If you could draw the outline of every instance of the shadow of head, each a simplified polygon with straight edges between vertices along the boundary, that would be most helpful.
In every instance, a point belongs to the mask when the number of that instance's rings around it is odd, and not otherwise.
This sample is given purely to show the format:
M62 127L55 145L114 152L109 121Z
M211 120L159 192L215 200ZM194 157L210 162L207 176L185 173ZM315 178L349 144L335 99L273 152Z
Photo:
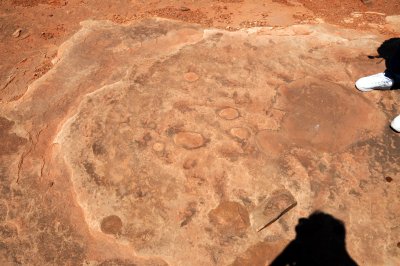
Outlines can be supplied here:
M400 45L400 38L391 38L386 40L378 47L377 52L378 55L369 55L368 58L372 59L377 58L381 58L386 60L390 60L395 54Z
M346 249L345 238L346 233L344 223L330 215L322 212L315 212L307 218L300 218L298 224L295 229L296 231L296 236L275 260L269 265L274 266L290 266L294 265L299 266L335 266L333 265L352 266L357 265L353 259L351 258Z
M393 79L395 83L392 89L399 89L400 87L400 38L391 38L386 40L378 47L377 51L377 55L369 55L368 58L372 59L376 58L380 58L385 61L386 70L385 72L387 76Z

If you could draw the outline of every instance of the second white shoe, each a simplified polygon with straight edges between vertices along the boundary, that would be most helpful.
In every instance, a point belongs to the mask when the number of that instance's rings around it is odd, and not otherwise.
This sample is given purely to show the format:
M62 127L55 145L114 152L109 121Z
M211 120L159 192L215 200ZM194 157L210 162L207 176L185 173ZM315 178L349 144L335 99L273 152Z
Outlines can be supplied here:
M397 132L400 132L400 115L396 116L398 117L395 117L391 123L391 128Z
M361 78L356 82L356 88L361 91L366 92L374 90L387 90L391 88L395 82L390 78L386 76L385 77L385 73L380 73Z

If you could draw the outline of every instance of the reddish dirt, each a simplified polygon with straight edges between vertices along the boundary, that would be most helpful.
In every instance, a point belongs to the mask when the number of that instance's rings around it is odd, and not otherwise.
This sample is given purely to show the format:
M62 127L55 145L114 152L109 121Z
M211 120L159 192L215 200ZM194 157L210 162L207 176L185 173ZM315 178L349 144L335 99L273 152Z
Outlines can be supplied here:
M387 15L398 15L400 12L400 2L397 0L387 0L383 1L375 0L371 1L369 4L365 4L360 0L345 1L339 0L324 1L323 4L319 1L311 0L299 0L305 7L313 11L315 15L319 16L323 18L328 22L335 24L341 24L343 18L350 16L352 12L372 12L381 13ZM380 22L381 20L377 18L382 15L374 14L378 16L376 17L372 16L366 20L369 22Z

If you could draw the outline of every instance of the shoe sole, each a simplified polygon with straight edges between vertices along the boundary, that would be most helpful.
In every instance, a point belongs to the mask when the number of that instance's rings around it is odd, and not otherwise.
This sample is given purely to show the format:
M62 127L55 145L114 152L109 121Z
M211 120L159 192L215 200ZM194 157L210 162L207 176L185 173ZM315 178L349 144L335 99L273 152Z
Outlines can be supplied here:
M369 92L375 89L361 88L360 88L355 85L355 88L360 91L363 92Z
M390 126L391 128L391 129L398 133L400 133L400 129L397 125L397 127L395 127L392 122Z

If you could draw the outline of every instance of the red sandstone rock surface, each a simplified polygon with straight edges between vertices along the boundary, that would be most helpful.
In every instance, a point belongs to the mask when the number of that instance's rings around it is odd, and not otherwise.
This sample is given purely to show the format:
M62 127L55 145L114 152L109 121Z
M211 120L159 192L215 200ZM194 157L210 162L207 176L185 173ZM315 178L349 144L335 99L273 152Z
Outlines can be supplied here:
M215 28L221 26L202 9L185 3L177 7L151 3L139 14L179 18L187 22L155 18L121 24L109 21L85 20L78 27L68 23L69 34L57 36L58 30L40 33L42 40L27 30L27 20L16 38L14 21L24 21L7 8L17 5L18 12L50 12L67 20L87 18L87 13L105 14L101 4L97 10L70 10L69 16L59 10L78 3L63 1L12 1L3 3L2 18L14 18L3 23L3 51L13 51L2 65L0 120L0 169L1 185L0 218L0 263L6 265L268 265L295 236L294 228L299 220L317 210L322 210L342 220L347 228L347 252L361 265L400 265L400 216L399 173L400 137L388 129L388 122L399 110L399 91L358 93L353 84L358 77L384 70L384 66L366 58L385 39L378 31L394 30L379 21L367 32L307 19L297 26L294 14L323 14L323 10L307 9L311 4L292 1L273 1L270 6L259 5L259 9L281 6L281 12L269 11L265 24L270 27L253 28L240 16L231 15L233 27L250 26L236 31ZM246 18L257 5L241 1L215 1L215 5L223 10L243 8ZM31 56L35 53L23 46L29 43L46 51L42 68L34 78L30 76L38 59ZM111 5L110 10L121 10L131 5L122 1L118 7ZM376 4L370 12L388 12ZM278 27L273 23L279 14L283 19Z

